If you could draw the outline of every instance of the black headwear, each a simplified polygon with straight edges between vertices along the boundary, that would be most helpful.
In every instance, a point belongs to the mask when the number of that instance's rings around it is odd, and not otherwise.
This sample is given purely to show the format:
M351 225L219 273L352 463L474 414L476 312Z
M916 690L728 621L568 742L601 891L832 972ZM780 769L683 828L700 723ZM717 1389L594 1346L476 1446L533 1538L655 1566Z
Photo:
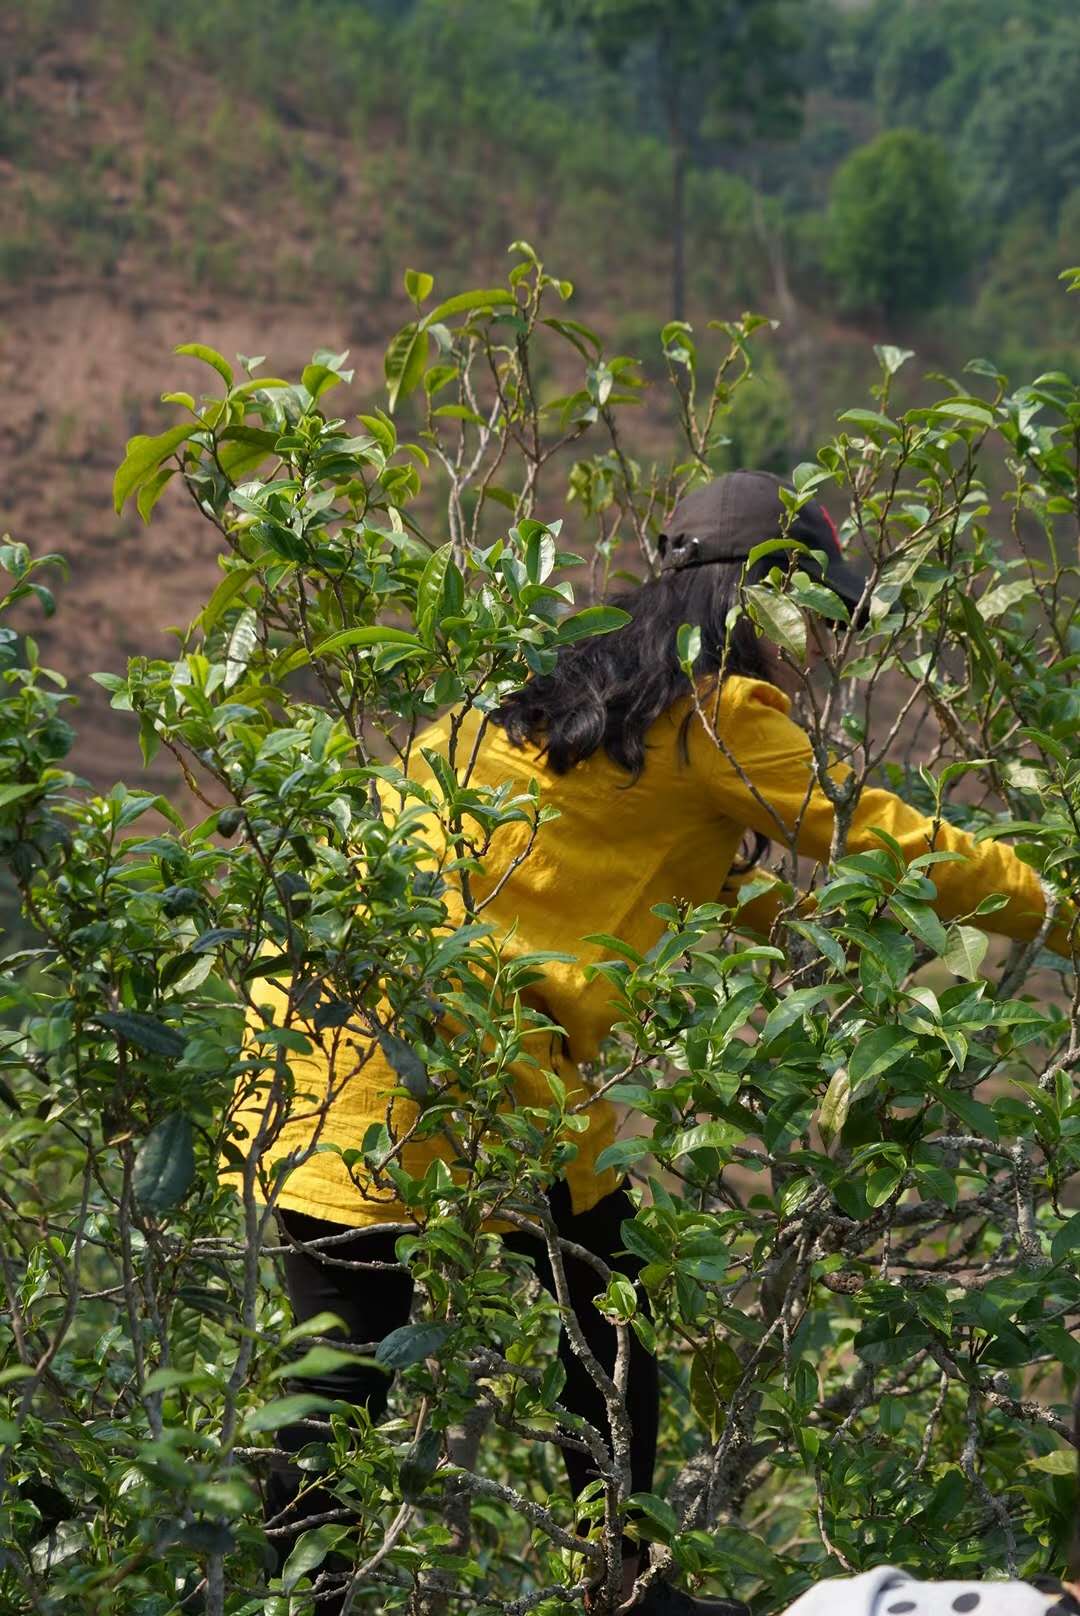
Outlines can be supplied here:
M660 536L661 571L668 571L709 564L746 561L755 547L772 539L789 538L827 556L824 568L810 555L799 555L799 566L831 588L853 613L864 595L866 576L843 557L833 521L820 503L808 501L784 530L785 510L780 498L780 487L791 487L771 473L739 469L687 494L671 513Z

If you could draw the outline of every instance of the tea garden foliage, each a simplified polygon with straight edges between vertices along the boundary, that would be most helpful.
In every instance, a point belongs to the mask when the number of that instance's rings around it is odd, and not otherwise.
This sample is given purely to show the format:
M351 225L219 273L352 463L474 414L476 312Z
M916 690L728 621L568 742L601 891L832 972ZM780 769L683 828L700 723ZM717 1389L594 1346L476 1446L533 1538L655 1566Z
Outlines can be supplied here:
M220 582L171 658L99 675L151 758L163 747L177 765L173 799L124 784L95 797L68 770L72 697L24 631L2 630L0 836L26 928L4 962L0 1118L0 1610L297 1615L349 1575L355 1611L570 1612L596 1576L611 1594L628 1486L619 1376L602 1382L616 1436L577 1425L561 1404L552 1304L484 1227L491 1212L534 1213L586 1125L553 1073L546 1106L508 1106L509 1071L536 1019L519 997L544 961L503 955L469 883L499 825L526 819L544 837L543 803L471 782L469 757L452 750L423 787L406 773L431 718L492 707L567 643L623 621L598 600L617 578L650 573L662 513L713 464L764 324L749 316L700 332L672 323L660 337L683 443L672 464L654 465L632 447L641 373L571 316L571 290L519 242L505 283L437 300L430 276L407 273L415 314L387 349L388 407L344 408L347 355L319 352L297 380L185 344L166 431L130 441L114 491L148 520L167 487L220 533ZM893 406L903 351L886 348L870 407L851 409L794 482L863 531L874 578L870 623L859 631L802 570L753 587L745 606L804 686L799 705L838 825L829 867L810 872L773 849L782 902L768 937L721 904L664 906L661 941L643 958L611 938L599 968L620 1008L612 1042L588 1080L623 1103L634 1125L607 1155L630 1173L639 1206L622 1239L646 1263L638 1287L596 1265L603 1310L659 1352L665 1401L656 1494L634 1498L635 1530L653 1543L653 1569L778 1611L815 1578L890 1560L930 1574L1059 1569L1074 1507L1068 1402L1076 1379L1080 1019L1072 969L1036 942L991 955L979 924L995 901L946 926L933 913L935 852L906 868L888 843L849 857L844 841L855 794L881 778L939 819L1012 841L1064 915L1080 860L1078 539L1080 390L1059 372L1017 384L980 360L923 409ZM344 1344L331 1316L294 1325L280 1286L271 1203L288 1176L264 1162L309 1042L299 1018L332 1050L342 1031L387 1051L416 1110L415 1135L451 1137L462 1169L408 1177L390 1127L375 1127L345 1155L395 1190L411 1212L396 1249L419 1286L414 1321L390 1341ZM283 1423L310 1422L306 1469L336 1491L340 1518L314 1521L277 1577L258 1509L267 1453ZM360 1352L398 1374L386 1420L306 1394L304 1382ZM60 561L7 541L5 610L53 607L46 580ZM556 1449L584 1439L599 1464L581 1540ZM236 1112L257 1080L273 1085L260 1132L242 1138ZM836 631L824 666L806 672L807 622L824 612ZM259 1008L269 973L290 981L286 1014L270 1022ZM435 813L447 851L434 869L421 824ZM308 1097L315 1151L328 1095ZM1004 495L986 492L989 463L1008 467ZM467 923L445 925L451 892Z

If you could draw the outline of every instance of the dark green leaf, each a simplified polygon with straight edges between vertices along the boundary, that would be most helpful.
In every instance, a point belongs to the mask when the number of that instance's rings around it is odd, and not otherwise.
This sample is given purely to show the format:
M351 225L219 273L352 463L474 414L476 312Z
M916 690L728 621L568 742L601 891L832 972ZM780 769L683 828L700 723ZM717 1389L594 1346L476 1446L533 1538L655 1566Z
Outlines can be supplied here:
M145 1209L155 1213L165 1211L179 1203L190 1188L195 1172L192 1124L188 1118L174 1113L156 1125L140 1146L135 1159L132 1177L132 1186L136 1200Z
M129 1011L110 1013L102 1013L95 1018L98 1023L147 1053L176 1058L183 1054L186 1046L186 1040L178 1031L146 1013Z
M387 1060L402 1081L403 1085L415 1100L421 1100L430 1093L430 1083L425 1065L412 1047L400 1038L385 1032L380 1032L377 1039Z
M917 1037L901 1028L890 1025L876 1028L858 1040L849 1060L849 1076L852 1087L879 1077L912 1052L917 1045Z
M392 1331L381 1341L376 1353L376 1361L384 1367L397 1370L408 1367L436 1354L450 1336L450 1326L438 1323L422 1323L402 1326Z

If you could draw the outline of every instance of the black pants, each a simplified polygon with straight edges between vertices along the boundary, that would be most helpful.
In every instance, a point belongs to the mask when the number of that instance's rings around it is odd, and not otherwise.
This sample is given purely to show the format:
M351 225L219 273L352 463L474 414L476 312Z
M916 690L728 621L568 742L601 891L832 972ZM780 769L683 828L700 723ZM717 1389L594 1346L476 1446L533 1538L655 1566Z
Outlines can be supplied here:
M405 1272L353 1271L321 1262L317 1256L293 1250L284 1257L286 1282L296 1323L328 1310L345 1320L348 1340L367 1343L408 1322L412 1298L412 1278ZM635 1213L625 1190L615 1191L585 1213L573 1215L568 1187L561 1181L550 1190L549 1204L560 1235L589 1250L633 1280L642 1266L634 1256L614 1257L622 1245L620 1224ZM632 1427L631 1478L634 1492L651 1492L658 1428L658 1378L656 1362L630 1331L627 1406ZM567 1255L565 1273L574 1311L591 1350L610 1375L615 1364L617 1332L591 1304L601 1287L598 1275L588 1264ZM383 1371L358 1365L298 1382L295 1389L364 1406L375 1420L384 1412L390 1386ZM561 1402L602 1432L609 1429L603 1397L562 1333L558 1352L567 1374ZM289 1510L303 1478L300 1470L282 1459L272 1466L266 1501L268 1516L276 1527L289 1524ZM395 1262L393 1234L358 1235L328 1249L333 1257L353 1261ZM533 1257L538 1279L553 1293L553 1276L544 1241L530 1233L519 1232L503 1236L508 1249ZM287 1233L304 1242L344 1231L341 1226L287 1210L278 1214ZM570 1487L576 1497L594 1476L588 1455L563 1450ZM311 1489L297 1508L299 1532L303 1520L336 1508L332 1496ZM278 1434L277 1447L293 1454L313 1440L310 1427L284 1427ZM274 1538L280 1566L296 1538L292 1533Z

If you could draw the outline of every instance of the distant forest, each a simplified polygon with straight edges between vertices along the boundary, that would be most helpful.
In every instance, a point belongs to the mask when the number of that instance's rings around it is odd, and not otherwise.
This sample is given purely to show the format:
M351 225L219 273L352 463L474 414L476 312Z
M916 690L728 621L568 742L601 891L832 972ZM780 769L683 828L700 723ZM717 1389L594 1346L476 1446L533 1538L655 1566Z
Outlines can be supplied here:
M502 251L527 223L552 263L563 258L615 308L696 314L761 303L784 318L860 320L888 333L916 325L966 353L986 349L1005 367L1062 364L1076 341L1075 311L1055 292L1056 272L1080 258L1080 16L1075 0L579 0L158 0L22 0L0 71L0 156L11 167L0 256L0 285L77 268L105 278L124 255L177 268L177 230L194 284L258 296L365 301L397 294L403 260L451 277ZM94 124L90 148L76 152L43 123L33 86L45 54L76 39L80 50L64 68L66 106ZM80 73L110 72L110 105L129 120L114 139L80 103ZM264 220L269 240L256 253L235 220L237 204Z

